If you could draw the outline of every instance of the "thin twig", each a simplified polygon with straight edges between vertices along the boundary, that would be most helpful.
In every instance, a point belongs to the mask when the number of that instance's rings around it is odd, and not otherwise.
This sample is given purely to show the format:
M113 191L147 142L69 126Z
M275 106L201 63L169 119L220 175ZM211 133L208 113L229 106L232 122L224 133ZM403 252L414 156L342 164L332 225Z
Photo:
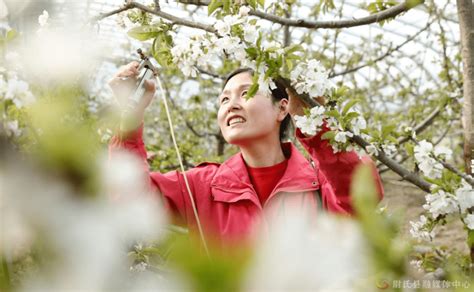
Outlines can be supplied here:
M196 69L202 74L203 74L213 77L213 78L222 79L222 80L226 78L225 77L220 75L216 73L211 72L203 69L197 66L195 66Z
M417 134L419 134L422 132L432 124L441 111L441 106L437 106L430 115L426 118L421 123L414 127L413 131ZM406 142L412 138L409 136L405 136L398 139L397 138L398 144L402 144Z
M374 155L375 158L384 164L388 167L393 171L399 175L405 180L410 182L429 194L430 190L431 184L426 181L417 174L406 169L405 167L386 155L383 151L378 151L378 153ZM310 107L320 106L318 102L311 98L310 98L308 94L297 94L295 90L288 84L288 80L283 80L287 88L292 91L293 95L299 98L307 105ZM372 145L360 136L353 134L354 135L349 139L363 149L366 149L366 147Z
M328 21L315 21L300 19L289 19L271 14L269 14L256 10L251 10L249 14L277 23L290 26L317 29L323 29L346 28L370 24L373 23L378 22L392 18L414 7L408 4L408 1L382 11L362 18L346 20Z
M92 18L91 21L94 22L98 21L111 16L128 10L134 8L128 3L123 6L119 8L106 13L102 13L98 16Z
M124 11L136 8L149 13L160 17L168 20L175 24L181 25L194 28L203 30L215 34L216 30L212 26L177 17L168 13L164 12L160 10L155 10L143 4L132 1L127 3L122 7L107 13L104 13L92 19L94 21L98 21L105 18Z
M474 178L471 176L467 174L463 173L456 168L456 167L449 163L433 155L433 158L438 162L444 167L450 171L466 180L470 185L474 186ZM411 139L415 144L419 144L419 142L415 139L412 137L410 137L410 141Z
M413 40L423 32L429 28L430 26L434 21L435 20L432 20L423 28L416 33L405 40L405 41L393 48L390 48L382 55L373 60L368 61L364 64L357 66L353 68L350 68L344 71L335 73L329 75L329 78L331 78L355 72L365 67L370 66L384 59L389 56L394 52L397 51L405 45Z

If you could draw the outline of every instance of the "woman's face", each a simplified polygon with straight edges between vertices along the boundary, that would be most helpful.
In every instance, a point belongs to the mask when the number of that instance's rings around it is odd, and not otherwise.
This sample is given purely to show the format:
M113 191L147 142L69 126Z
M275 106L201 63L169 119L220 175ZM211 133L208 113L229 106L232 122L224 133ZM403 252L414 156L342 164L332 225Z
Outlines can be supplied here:
M246 94L252 83L252 76L250 72L243 72L234 76L228 81L219 98L218 123L224 138L228 143L241 146L260 140L267 140L272 141L273 138L279 139L279 131L280 125L286 115L286 108L289 100L283 99L277 103L273 103L271 97L265 95L261 90L252 98L246 100Z

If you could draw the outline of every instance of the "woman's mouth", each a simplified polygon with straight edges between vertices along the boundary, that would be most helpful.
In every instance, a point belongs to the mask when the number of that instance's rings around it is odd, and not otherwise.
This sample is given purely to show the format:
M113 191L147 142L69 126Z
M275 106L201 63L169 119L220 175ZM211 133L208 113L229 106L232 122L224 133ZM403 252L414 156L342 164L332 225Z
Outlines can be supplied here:
M231 126L236 124L240 124L246 122L244 121L246 120L241 117L232 117L228 122L228 126Z

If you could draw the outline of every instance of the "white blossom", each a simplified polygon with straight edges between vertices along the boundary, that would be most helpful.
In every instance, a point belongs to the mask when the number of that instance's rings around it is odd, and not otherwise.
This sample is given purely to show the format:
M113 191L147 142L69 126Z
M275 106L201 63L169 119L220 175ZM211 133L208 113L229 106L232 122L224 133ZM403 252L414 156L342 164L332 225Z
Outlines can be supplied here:
M311 108L310 112L311 116L311 117L315 118L313 117L320 117L325 113L326 109L322 106L316 106L312 108Z
M240 40L238 37L224 36L225 37L220 38L216 41L216 45L220 50L224 50L228 53L233 53L240 42Z
M376 146L372 144L371 144L365 147L366 152L370 155L374 155L372 156L378 155L378 150Z
M429 155L433 150L433 145L425 140L421 140L415 147L415 157L422 157L429 156Z
M360 130L366 129L367 125L366 121L362 116L358 116L358 117L352 120L351 122L353 133L357 135L360 135Z
M424 262L421 260L411 260L410 263L413 267L417 269L417 271L422 272L423 272L422 263Z
M43 27L47 25L48 23L49 15L48 11L44 10L43 10L42 14L38 17L38 22L41 27Z
M193 77L193 78L197 76L197 69L193 66L189 64L185 64L181 69L184 75L188 77Z
M443 190L439 190L437 193L431 194L426 195L426 204L422 207L427 210L432 214L435 219L440 215L450 214L455 212L459 210L458 208L458 204L455 197L451 194L448 193Z
M4 98L4 94L5 95L7 91L8 85L3 76L1 74L0 77L0 100Z
M227 15L221 20L217 20L214 26L218 33L222 36L229 35L231 31L231 27L234 25L242 23L243 21L241 18L235 15Z
M246 23L243 25L244 35L244 40L249 43L254 44L257 40L259 35L258 30L256 27L248 23Z
M452 156L452 150L444 146L437 146L436 148L435 146L434 153L436 157L438 157L442 155L446 158L444 159L450 159Z
M418 240L425 241L430 241L434 238L435 234L434 230L429 231L427 225L428 221L427 219L424 215L420 215L420 220L416 222L412 221L410 221L411 228L410 229L410 233L412 237Z
M102 143L106 143L112 138L113 134L112 130L108 129L107 129L104 131L101 130L101 129L97 129L99 130L97 131L100 137L100 139Z
M316 134L317 129L317 125L314 119L312 119L306 116L299 116L295 115L294 118L296 125L296 127L300 129L302 133L312 136Z
M6 130L8 135L15 137L17 137L21 135L21 130L19 127L18 121L16 120L12 121L10 121L6 122Z
M239 15L242 16L248 16L250 9L248 6L241 6L239 10Z
M137 264L130 267L130 271L135 272L143 272L147 270L148 264L145 262L141 262Z
M393 144L382 144L382 146L381 146L383 150L388 156L392 156L393 155L397 152L397 149L395 145Z
M455 194L460 208L462 213L463 213L468 209L474 206L474 191L471 185L467 183L467 182L463 180L462 182L462 186L455 191Z
M464 221L469 229L474 230L474 214L468 214L464 219Z
M342 132L338 132L335 136L334 140L338 142L343 143L347 142L347 135L348 137L347 133L349 132L344 132L340 131Z
M4 98L12 100L16 107L19 108L23 107L24 105L28 105L32 103L36 100L35 98L29 89L29 84L24 81L18 79L16 75L14 75L6 81L6 89L1 90L5 92Z
M328 79L328 73L324 67L320 65L319 61L313 59L306 63L302 62L298 63L297 65L290 74L292 80L292 84L299 95L300 94L307 93L311 96L315 97L323 95L326 91L330 89L335 87L334 83Z
M441 178L443 166L438 162L434 158L432 153L433 151L433 145L425 140L421 140L419 144L414 147L414 153L415 159L420 169L425 176L432 178Z
M260 66L257 71L258 71L258 77L259 91L266 95L270 95L272 90L276 88L276 84L269 78L265 78L267 67L266 65L260 65Z

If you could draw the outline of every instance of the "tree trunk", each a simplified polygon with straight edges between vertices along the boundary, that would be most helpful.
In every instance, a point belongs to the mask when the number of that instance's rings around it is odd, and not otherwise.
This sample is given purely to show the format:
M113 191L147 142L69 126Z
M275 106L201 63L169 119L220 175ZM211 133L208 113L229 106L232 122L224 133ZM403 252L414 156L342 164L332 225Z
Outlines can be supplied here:
M463 67L463 93L464 99L462 120L464 135L464 159L466 172L471 174L471 161L473 156L474 136L473 114L473 110L472 106L474 102L474 17L472 0L457 0L457 8L459 20ZM470 244L471 258L471 262L474 262L474 245Z
M474 99L474 17L472 0L457 0L457 8L458 12L461 36L462 55L463 67L463 89L464 97L462 122L464 130L464 160L466 168L466 172L471 173L471 161L473 156L474 136L473 111L472 107Z

